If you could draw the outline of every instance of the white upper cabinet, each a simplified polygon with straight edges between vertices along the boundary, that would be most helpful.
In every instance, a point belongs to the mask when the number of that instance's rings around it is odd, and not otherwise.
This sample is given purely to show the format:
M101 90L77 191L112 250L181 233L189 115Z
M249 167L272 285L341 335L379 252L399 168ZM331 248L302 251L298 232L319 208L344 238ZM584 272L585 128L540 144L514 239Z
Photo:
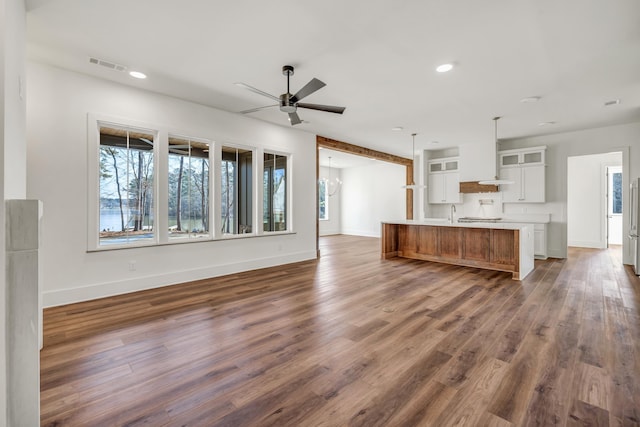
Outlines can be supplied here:
M459 190L460 176L458 171L459 167L459 158L444 158L442 159L432 160L427 163L428 177L427 175L428 202L433 204L440 203L461 203L461 196Z
M458 171L459 167L459 162L458 158L448 158L444 159L432 160L428 162L428 173L447 172L451 172Z
M504 184L500 185L503 202L508 203L541 203L545 202L545 158L546 146L523 149L499 151L500 178L506 180L513 181L513 184Z
M536 165L545 165L545 158L546 146L541 147L536 147L528 149L523 149L500 151L499 156L500 168L511 167L531 166Z

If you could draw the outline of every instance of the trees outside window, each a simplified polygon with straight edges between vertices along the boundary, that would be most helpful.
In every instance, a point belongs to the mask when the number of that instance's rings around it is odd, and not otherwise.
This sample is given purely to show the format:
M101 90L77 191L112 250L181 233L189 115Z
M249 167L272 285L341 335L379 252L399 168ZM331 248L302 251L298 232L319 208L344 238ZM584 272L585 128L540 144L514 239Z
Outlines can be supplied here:
M287 157L282 155L264 153L263 170L263 226L264 231L283 231L287 230L287 187L286 183L287 171Z
M168 214L169 238L184 238L205 237L209 235L209 144L185 138L170 135L168 149Z
M221 174L220 178L221 186L221 234L245 234L253 232L253 210L252 205L253 183L253 154L251 150L227 146L222 146Z
M622 172L615 172L612 176L612 199L611 214L622 214Z
M291 206L289 190L290 156L232 144L216 143L210 140L169 133L165 127L100 115L89 114L89 127L96 130L89 133L89 161L87 166L89 179L87 242L89 251L200 240L224 239L241 234L260 234L279 231L291 231L289 210ZM256 223L258 206L255 185L263 185L263 227ZM260 153L260 158L255 158L256 151Z
M318 183L318 204L319 210L318 214L319 220L329 220L328 202L329 204L328 189L328 181L325 179L320 179Z
M122 244L138 241L152 241L156 239L153 214L154 198L154 135L133 129L109 127L100 127L100 178L99 182L100 200L99 245Z

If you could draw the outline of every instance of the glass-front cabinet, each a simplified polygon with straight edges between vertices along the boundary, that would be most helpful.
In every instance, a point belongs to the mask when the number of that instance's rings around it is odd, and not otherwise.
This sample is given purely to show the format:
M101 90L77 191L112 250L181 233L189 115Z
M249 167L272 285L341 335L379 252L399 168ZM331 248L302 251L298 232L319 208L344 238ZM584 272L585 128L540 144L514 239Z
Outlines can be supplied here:
M501 184L500 189L502 193L503 202L508 203L542 203L546 201L545 192L545 160L546 146L521 149L507 150L499 152L500 175L501 179L513 182L512 184Z
M427 177L428 203L432 204L451 203L461 203L461 196L459 190L459 184L460 180L459 173L459 158L455 157L430 160L427 164L428 175Z

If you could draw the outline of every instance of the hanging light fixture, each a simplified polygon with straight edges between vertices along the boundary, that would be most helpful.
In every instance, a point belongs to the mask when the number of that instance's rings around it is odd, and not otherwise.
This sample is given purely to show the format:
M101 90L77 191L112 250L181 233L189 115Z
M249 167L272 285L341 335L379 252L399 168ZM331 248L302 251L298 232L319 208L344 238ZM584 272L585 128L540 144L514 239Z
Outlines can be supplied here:
M402 188L411 189L418 189L425 188L427 187L423 185L419 185L415 184L413 176L411 178L411 183L406 185L403 185ZM415 158L415 137L418 133L412 133L412 160L416 159Z
M496 165L496 174L494 179L479 181L479 185L495 185L514 184L514 182L509 180L500 179ZM497 163L497 147L498 143L497 124L498 121L501 117L498 116L493 118L494 122L494 155L496 158Z
M331 161L332 157L330 156L328 157L329 161L329 177L327 181L328 186L328 190L327 192L329 197L331 197L335 195L339 190L342 184L342 181L337 177L336 176L335 183L331 178Z

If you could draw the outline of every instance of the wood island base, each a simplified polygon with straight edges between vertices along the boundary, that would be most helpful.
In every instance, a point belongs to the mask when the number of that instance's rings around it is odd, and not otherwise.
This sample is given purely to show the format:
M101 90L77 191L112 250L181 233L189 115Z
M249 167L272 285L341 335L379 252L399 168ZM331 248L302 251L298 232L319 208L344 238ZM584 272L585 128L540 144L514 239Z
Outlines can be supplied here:
M443 225L388 223L382 223L381 244L381 258L386 259L396 257L400 257L437 262L509 272L513 273L513 279L522 281L533 268L533 243L531 227L526 225L515 227L483 227Z

